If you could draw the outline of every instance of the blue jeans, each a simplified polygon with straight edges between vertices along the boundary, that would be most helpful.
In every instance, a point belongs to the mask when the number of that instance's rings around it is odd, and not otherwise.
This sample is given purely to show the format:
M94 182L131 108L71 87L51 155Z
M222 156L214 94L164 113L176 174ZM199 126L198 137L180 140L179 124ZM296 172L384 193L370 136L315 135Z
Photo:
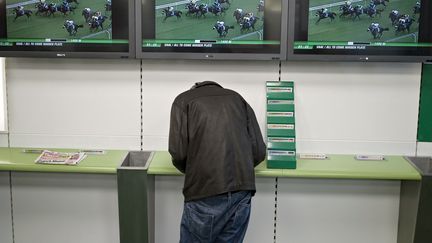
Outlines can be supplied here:
M195 201L185 202L181 223L180 243L242 243L246 232L250 217L251 203L251 193L248 191L238 191L240 192L229 193L215 196Z

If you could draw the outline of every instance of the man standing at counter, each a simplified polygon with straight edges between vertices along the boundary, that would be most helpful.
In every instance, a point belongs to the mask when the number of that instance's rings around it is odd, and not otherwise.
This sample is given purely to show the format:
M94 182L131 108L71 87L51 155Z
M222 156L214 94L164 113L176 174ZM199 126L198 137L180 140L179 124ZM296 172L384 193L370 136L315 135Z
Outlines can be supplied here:
M171 111L169 142L169 149L174 166L185 175L183 192L185 200L181 224L180 243L200 242L205 243L219 242L242 243L245 235L250 217L251 198L255 192L255 178L254 167L265 159L266 148L254 112L247 102L236 92L226 89L211 80L194 84L192 89L181 94L174 100Z

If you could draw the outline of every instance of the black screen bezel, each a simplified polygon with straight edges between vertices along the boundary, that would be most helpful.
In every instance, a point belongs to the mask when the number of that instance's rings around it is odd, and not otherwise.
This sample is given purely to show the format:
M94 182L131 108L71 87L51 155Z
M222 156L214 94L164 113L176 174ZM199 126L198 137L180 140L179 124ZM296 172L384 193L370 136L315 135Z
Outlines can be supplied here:
M288 25L287 27L288 19L288 14L286 10L288 7L288 0L281 0L281 32L279 53L258 52L240 53L234 52L230 49L226 48L219 48L214 51L210 52L193 50L182 49L175 49L168 51L142 51L142 11L141 13L142 6L142 0L137 0L135 5L136 25L135 35L136 37L136 57L143 59L184 59L213 60L211 59L220 60L286 60L287 46L287 35Z
M59 50L45 51L32 51L27 50L17 51L18 50L10 51L0 51L0 56L5 57L35 57L62 58L115 58L135 58L136 51L135 50L135 25L133 24L135 21L135 0L127 0L128 4L128 52L116 52L110 51L110 45L105 48L106 50L94 52L95 51L69 51L71 50L63 51ZM0 0L1 2L6 0Z
M346 54L304 54L294 53L294 44L295 40L294 34L296 30L296 21L298 21L295 14L299 14L296 10L296 2L302 0L289 0L289 4L288 13L290 20L288 24L288 33L294 33L287 36L288 47L287 48L287 60L290 61L348 61L371 62L422 62L432 60L432 56L426 55L404 55L399 53L394 55L385 55L378 53L372 55L370 54L361 53L359 54L354 52ZM432 47L430 52L432 53Z

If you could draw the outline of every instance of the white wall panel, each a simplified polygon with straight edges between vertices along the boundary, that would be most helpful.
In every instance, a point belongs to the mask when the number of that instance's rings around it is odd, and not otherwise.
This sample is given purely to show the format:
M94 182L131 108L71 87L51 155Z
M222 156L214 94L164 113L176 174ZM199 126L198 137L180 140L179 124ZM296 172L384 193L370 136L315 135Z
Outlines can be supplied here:
M180 225L183 208L184 198L182 192L184 177L180 176L155 176L155 242L178 242L180 238ZM256 183L257 192L252 201L251 217L245 240L248 243L256 243L273 242L274 233L275 178L257 178Z
M268 62L212 61L170 61L153 60L149 61L143 61L143 89L144 133L144 148L150 150L167 150L168 145L169 119L170 111L172 103L176 96L190 88L194 83L209 80L216 81L224 87L234 90L241 94L254 109L262 129L264 129L266 104L265 103L266 97L265 82L268 80L278 80L278 62Z
M270 243L273 242L274 236L274 223L275 201L275 190L276 192L275 183L276 178L256 178L256 195L253 197L252 202L251 216L247 232L244 241L246 243L262 243L266 242Z
M417 152L417 156L432 156L432 142L420 142L418 143Z
M101 243L119 243L119 238L117 188L116 175L79 174L57 173L36 173L12 172L12 179L13 189L14 221L15 243Z
M184 176L155 176L155 243L162 242L179 242L180 236L180 230L181 214L182 216L184 198L182 194L182 190L184 182Z
M5 58L0 58L0 131L5 131L8 129L7 126L7 111L6 106L7 108L6 96L5 77Z
M137 149L139 145L139 60L23 59L9 59L7 61L7 81L9 86L11 146L34 147L92 147ZM295 63L283 63L282 79L293 79L297 81L296 89L298 152L356 153L414 154L421 64L379 63ZM206 80L214 80L242 94L255 110L262 130L265 125L265 81L278 79L278 62L194 61L174 61L152 60L143 62L144 149L167 150L170 105L176 96L187 89L195 82Z
M0 243L13 243L12 230L11 206L10 194L9 172L0 172Z
M276 232L278 243L310 243L314 242L327 243L396 243L397 237L400 181L352 180L300 179L279 178L278 189L277 225Z
M6 132L4 133L0 133L0 147L8 147L8 133Z
M8 58L6 65L8 91L10 130L10 141L12 147L42 147L111 148L137 149L140 145L140 73L139 60L109 60L87 59L18 59Z
M421 72L421 64L387 63L342 63L330 62L326 63L310 62L288 62L282 64L282 80L294 80L296 84L296 116L298 152L305 152L402 154L411 155L415 153L415 149Z

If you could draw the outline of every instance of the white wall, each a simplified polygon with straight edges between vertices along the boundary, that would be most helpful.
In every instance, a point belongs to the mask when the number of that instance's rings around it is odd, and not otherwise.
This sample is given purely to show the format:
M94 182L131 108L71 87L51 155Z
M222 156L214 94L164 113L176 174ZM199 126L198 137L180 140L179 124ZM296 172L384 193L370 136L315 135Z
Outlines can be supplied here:
M82 59L17 59L7 58L7 75L10 133L10 147L52 147L126 149L140 149L140 68L139 60L104 60Z
M416 140L421 64L379 63L318 63L305 62L301 63L282 63L282 80L294 80L296 84L296 96L298 152L393 154L414 155L416 148ZM143 61L144 129L144 148L154 150L166 150L169 124L169 114L172 101L180 93L186 90L196 81L213 80L220 82L223 86L238 91L255 109L261 128L265 129L265 80L278 80L277 63L259 62L213 62L191 61L176 62L168 61Z
M0 131L4 131L7 130L7 125L6 127L7 122L6 115L6 111L5 86L5 60L4 58L0 58Z
M432 155L432 142L419 142L417 148L417 156L424 156L431 157Z
M129 149L139 149L140 142L140 69L138 60L49 59L8 59L6 68L8 90L10 134L10 146L21 147L87 147ZM282 80L294 80L296 84L296 96L298 152L401 154L415 155L421 64L385 63L341 63L287 62L282 64ZM150 150L167 150L170 108L173 100L180 93L190 88L196 81L213 80L228 88L238 91L253 107L265 136L265 81L279 79L278 62L202 61L143 60L142 84L143 88L143 148Z
M296 84L296 102L297 144L299 152L343 153L350 154L356 153L379 154L414 155L416 151L416 142L421 72L421 64L387 63L284 63L282 69L282 80L294 80Z
M0 58L0 147L8 147L7 118L7 106L6 102L5 75L5 58Z
M338 242L355 243L397 243L397 236L399 205L400 181L372 180L341 180L319 179L278 178L278 199L276 236L277 242L286 243L334 243Z
M0 133L0 147L8 147L8 133L6 132L2 133Z
M117 175L97 174L61 173L42 173L12 172L12 178L13 194L14 242L21 243L119 243L118 207L117 194Z

